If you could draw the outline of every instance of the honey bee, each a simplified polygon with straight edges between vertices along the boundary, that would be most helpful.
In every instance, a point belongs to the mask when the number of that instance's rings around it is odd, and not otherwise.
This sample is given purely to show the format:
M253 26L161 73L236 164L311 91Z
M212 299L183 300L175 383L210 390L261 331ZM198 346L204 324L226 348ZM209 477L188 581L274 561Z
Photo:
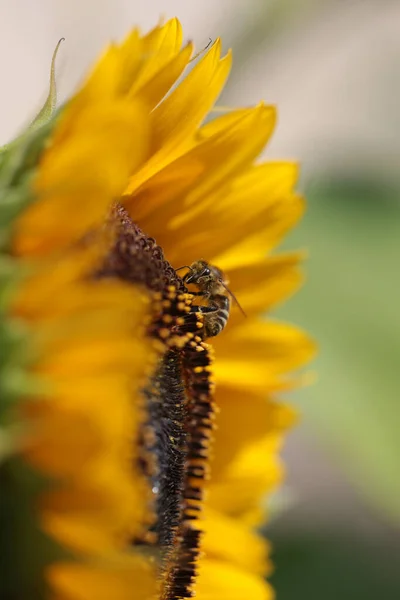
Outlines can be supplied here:
M197 286L199 291L195 292L189 292L194 295L203 297L206 302L205 306L197 305L192 307L193 311L204 313L204 337L213 337L219 334L226 326L229 316L232 298L245 317L244 312L234 295L227 286L227 281L222 271L217 267L202 259L192 263L190 266L186 265L179 268L177 271L186 268L190 270L183 277L184 284L193 284Z

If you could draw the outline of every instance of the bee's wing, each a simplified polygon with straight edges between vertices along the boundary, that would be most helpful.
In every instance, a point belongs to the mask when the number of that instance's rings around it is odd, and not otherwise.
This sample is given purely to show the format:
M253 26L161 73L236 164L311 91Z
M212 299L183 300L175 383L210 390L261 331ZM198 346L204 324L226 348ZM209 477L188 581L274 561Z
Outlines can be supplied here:
M248 317L247 316L233 292L229 289L227 285L222 282L224 281L219 281L226 290L231 297L242 313L244 317Z

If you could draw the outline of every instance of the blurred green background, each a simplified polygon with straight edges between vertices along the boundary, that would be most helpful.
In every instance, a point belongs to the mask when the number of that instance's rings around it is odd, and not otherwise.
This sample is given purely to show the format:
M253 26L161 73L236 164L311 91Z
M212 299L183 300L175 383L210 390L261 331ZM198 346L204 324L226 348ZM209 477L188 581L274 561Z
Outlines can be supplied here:
M274 560L277 567L272 582L280 600L298 599L317 600L400 599L400 361L400 287L398 263L400 256L400 119L398 109L400 102L400 2L286 1L257 3L259 14L249 29L244 28L233 42L239 53L240 73L222 100L227 103L242 101L261 83L267 101L277 102L281 119L268 157L298 156L303 164L303 176L300 187L308 199L308 212L300 225L287 239L283 248L307 248L309 255L306 267L307 282L302 291L275 312L278 316L308 329L320 345L320 353L313 366L317 374L316 384L290 396L289 401L300 407L303 425L289 437L284 455L288 471L286 488L276 497L277 515L265 532L275 548Z
M400 293L397 270L400 246L400 217L399 188L361 172L344 176L326 173L305 185L309 206L307 215L288 243L292 246L307 246L311 252L307 267L307 286L277 313L281 316L301 324L319 341L320 353L315 363L318 381L289 399L301 407L303 425L289 439L286 450L289 473L287 486L292 497L288 509L283 511L266 531L274 545L277 570L272 580L281 600L297 597L310 599L400 599L400 482L398 462L400 454L400 420L398 360L400 355L400 325L397 313Z
M320 354L312 368L319 374L317 383L288 398L302 412L302 424L290 435L283 454L287 467L287 486L275 499L276 515L265 532L274 544L277 569L272 579L279 600L396 600L400 598L400 358L400 288L398 263L400 255L400 0L201 0L150 0L140 3L129 0L101 0L77 0L35 0L1 0L0 13L3 25L0 43L1 72L6 83L2 92L3 118L0 122L1 140L11 137L40 104L47 85L47 66L56 41L63 35L69 46L58 56L60 101L67 96L110 37L121 38L133 22L149 29L161 16L179 15L186 35L201 49L220 34L225 48L233 47L234 69L220 105L251 105L262 99L279 107L279 122L266 156L273 158L294 158L302 163L301 189L308 198L308 211L303 221L285 243L285 248L307 248L310 257L306 265L307 282L302 291L275 312L278 316L310 331L320 344Z

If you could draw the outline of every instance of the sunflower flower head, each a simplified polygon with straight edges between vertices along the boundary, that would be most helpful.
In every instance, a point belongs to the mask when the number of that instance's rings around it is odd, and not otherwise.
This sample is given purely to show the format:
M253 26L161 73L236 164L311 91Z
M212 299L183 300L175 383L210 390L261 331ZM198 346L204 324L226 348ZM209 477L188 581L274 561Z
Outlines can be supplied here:
M236 110L203 124L229 76L231 55L222 56L218 39L181 78L194 52L191 43L184 44L181 26L175 18L143 35L134 29L122 43L110 45L75 96L54 113L46 110L32 128L2 150L0 177L0 335L4 349L0 363L0 477L2 489L1 525L8 536L0 596L12 600L24 598L176 600L192 597L266 600L274 596L264 577L271 569L266 542L254 530L263 520L262 506L266 495L281 481L282 471L278 456L284 432L294 421L293 411L278 401L279 392L295 384L289 373L309 359L314 349L306 335L291 326L267 319L264 313L295 290L301 280L298 254L275 255L270 253L303 213L303 200L295 191L297 166L287 162L254 162L271 136L275 123L275 108L264 105ZM47 106L54 104L54 57L51 88ZM236 295L247 314L246 319L235 306Z

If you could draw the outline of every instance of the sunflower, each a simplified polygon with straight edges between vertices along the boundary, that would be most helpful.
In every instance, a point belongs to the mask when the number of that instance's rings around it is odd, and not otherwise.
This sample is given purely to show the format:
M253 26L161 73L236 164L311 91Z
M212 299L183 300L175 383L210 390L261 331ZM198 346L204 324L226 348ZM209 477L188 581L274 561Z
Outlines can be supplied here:
M291 326L266 319L265 312L295 290L301 280L298 254L271 255L272 250L303 213L303 200L295 191L297 166L287 162L254 163L273 132L276 110L265 105L236 110L203 124L226 81L232 60L229 53L222 58L220 41L192 62L192 44L182 45L182 29L176 18L142 36L136 29L121 44L111 44L76 95L45 122L41 122L3 150L0 156L1 334L4 351L0 364L1 405L0 476L4 490L1 514L8 540L1 597L18 600L25 597L77 600L89 598L159 598L166 600L191 597L266 600L274 595L263 577L271 571L267 544L255 531L264 519L263 506L266 495L279 484L283 473L278 456L285 430L294 422L294 412L276 399L280 391L295 385L289 374L310 358L314 348L307 336ZM201 259L235 292L246 312L246 319L232 304L228 324L220 335L206 339L207 326L216 309L198 285L189 287L179 268ZM225 287L218 300L229 308L229 291ZM190 73L181 78L190 62Z

